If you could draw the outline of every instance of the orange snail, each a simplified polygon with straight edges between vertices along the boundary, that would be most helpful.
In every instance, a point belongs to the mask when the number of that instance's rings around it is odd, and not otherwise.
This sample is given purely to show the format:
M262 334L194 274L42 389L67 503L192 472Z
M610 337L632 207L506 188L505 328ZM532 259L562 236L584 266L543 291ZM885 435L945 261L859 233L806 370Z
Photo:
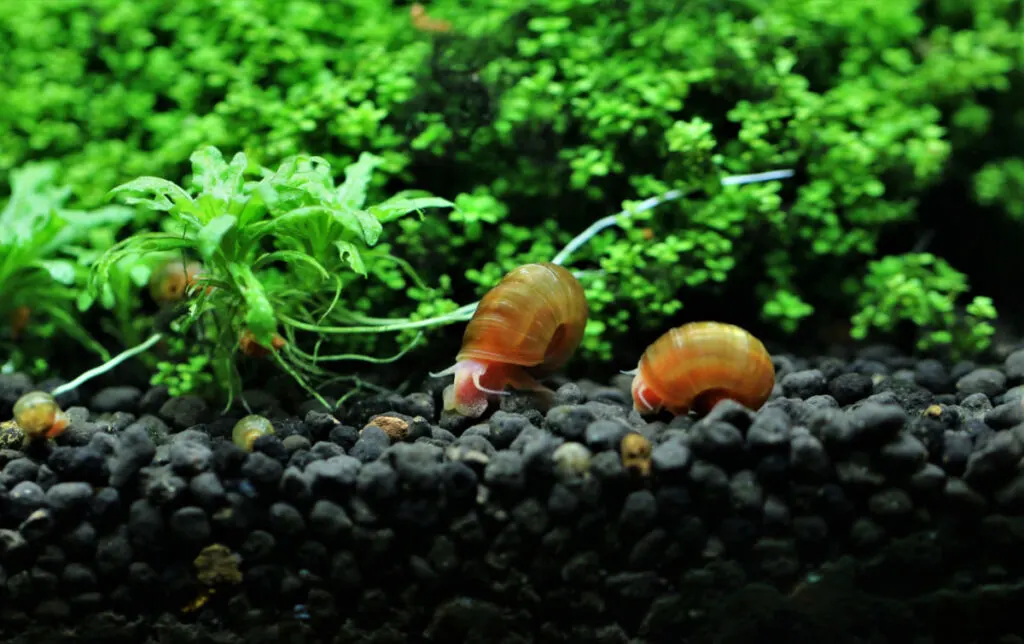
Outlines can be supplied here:
M636 376L631 384L635 411L647 415L666 409L674 415L686 414L692 409L701 414L707 413L721 400L732 399L753 410L757 410L767 401L774 387L775 371L769 354L761 342L745 330L735 325L715 322L694 322L669 330L648 347L642 356L636 369L625 373Z
M189 288L194 285L203 268L202 264L196 261L183 262L179 259L170 259L159 266L151 275L149 285L151 297L160 305L181 301L186 296Z
M444 410L455 410L459 415L475 417L486 411L490 395L505 395L504 386L549 394L550 390L536 380L549 375L566 363L581 342L589 313L583 287L570 271L552 262L522 265L511 271L483 297L465 331L461 349L453 366L431 376L440 377L454 374L456 380L443 391Z

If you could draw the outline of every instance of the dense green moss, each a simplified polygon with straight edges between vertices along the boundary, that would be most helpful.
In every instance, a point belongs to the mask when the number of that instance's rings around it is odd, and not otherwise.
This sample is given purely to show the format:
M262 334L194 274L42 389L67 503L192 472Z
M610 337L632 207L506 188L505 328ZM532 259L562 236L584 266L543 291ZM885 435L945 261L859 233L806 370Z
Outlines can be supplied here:
M1002 150L975 178L978 199L1020 217L1020 160L1007 150L1002 129L1015 105L998 97L1019 89L1024 52L1020 11L1012 0L922 2L918 0L678 2L674 1L518 0L480 5L437 0L427 10L453 23L451 34L427 34L412 28L408 8L367 0L230 0L225 2L66 0L0 5L1 173L40 157L56 159L80 206L98 207L112 187L142 174L184 182L190 153L207 144L269 166L300 152L321 155L338 171L369 151L382 159L370 188L380 197L413 186L453 200L456 210L398 221L381 235L387 251L404 258L430 284L416 285L399 271L351 295L353 309L423 318L444 313L484 290L515 263L550 258L559 243L619 206L672 189L702 190L596 238L576 258L594 310L583 352L607 358L616 339L637 326L657 331L696 294L712 294L733 283L754 284L763 319L791 332L817 310L879 300L885 287L867 262L878 259L880 238L893 224L914 222L920 197L977 156ZM795 167L794 180L741 187L720 187L721 175ZM850 299L837 285L845 277L863 274ZM861 310L854 326L886 328ZM135 226L150 229L158 218L142 209Z

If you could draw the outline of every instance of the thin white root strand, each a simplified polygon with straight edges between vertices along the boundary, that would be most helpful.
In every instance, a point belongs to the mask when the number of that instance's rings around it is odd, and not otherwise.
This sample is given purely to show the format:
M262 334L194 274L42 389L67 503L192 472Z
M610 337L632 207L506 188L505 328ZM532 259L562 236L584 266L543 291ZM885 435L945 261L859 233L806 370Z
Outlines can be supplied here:
M624 210L619 213L602 218L595 222L570 241L553 259L552 263L559 265L564 264L568 257L601 231L618 223L620 217L629 217L652 209L664 203L680 198L686 194L683 190L672 190L661 195L649 198L643 201L631 210ZM761 173L727 176L720 180L721 185L742 185L763 182L792 177L795 172L791 169L781 169Z
M73 380L57 387L49 393L55 397L75 389L91 379L108 372L125 361L148 350L163 338L162 333L156 333L144 342L137 346L126 350L105 363L83 373Z

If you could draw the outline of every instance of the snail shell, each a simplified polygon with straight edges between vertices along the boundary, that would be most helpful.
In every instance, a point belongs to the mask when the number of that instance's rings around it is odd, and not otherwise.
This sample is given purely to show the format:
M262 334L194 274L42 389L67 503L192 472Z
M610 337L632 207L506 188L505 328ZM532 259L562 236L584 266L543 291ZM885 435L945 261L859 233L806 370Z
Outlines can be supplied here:
M647 348L639 362L632 385L633 406L640 414L653 414L664 408L676 415L684 414L692 409L702 414L707 413L721 400L732 399L753 410L760 408L769 398L775 384L775 370L769 354L761 342L744 329L730 324L714 322L694 322L669 330Z
M444 391L445 408L466 416L479 416L487 407L489 395L502 395L505 386L540 392L550 392L535 379L551 374L565 364L582 341L589 311L583 287L570 271L553 263L525 264L511 271L483 297L465 331L461 349L456 358L456 364L434 376L455 375L455 382Z
M183 262L179 259L170 259L159 266L151 275L149 285L151 297L159 304L166 304L180 301L186 297L188 290L196 281L203 268L201 263L194 261Z
M41 391L30 391L19 398L15 403L13 408L14 420L21 428L26 436L33 439L40 438L53 438L61 434L70 425L70 420L51 394Z

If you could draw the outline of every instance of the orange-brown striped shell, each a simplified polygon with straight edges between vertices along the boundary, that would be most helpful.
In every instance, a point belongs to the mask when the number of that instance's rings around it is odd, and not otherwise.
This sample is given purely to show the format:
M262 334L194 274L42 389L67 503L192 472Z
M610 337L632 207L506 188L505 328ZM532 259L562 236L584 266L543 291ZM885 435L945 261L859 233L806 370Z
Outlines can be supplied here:
M647 348L640 360L632 386L635 409L642 413L652 413L664 408L675 414L684 414L692 409L700 413L706 413L721 400L732 399L753 410L760 408L769 398L775 384L775 370L769 354L761 342L744 329L730 324L714 322L694 322L669 330Z
M189 289L196 281L197 276L202 272L203 267L201 263L194 261L183 262L179 259L170 259L159 266L151 275L149 285L151 297L159 304L166 304L180 301L186 297Z
M566 363L582 340L590 309L582 286L567 268L551 263L524 264L511 271L483 297L465 331L457 361L472 360L501 363L527 367L534 376L548 375Z

